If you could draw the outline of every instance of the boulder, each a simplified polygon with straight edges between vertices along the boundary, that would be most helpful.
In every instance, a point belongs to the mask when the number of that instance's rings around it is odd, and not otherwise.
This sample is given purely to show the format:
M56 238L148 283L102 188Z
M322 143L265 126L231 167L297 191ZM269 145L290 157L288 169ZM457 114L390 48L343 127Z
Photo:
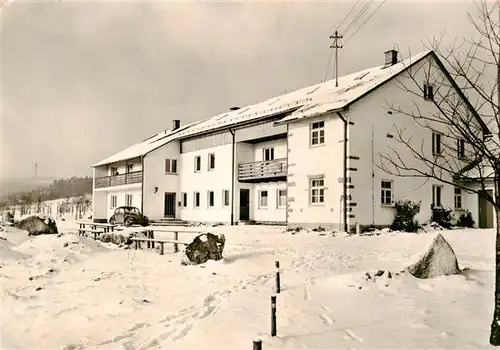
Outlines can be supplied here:
M58 230L55 221L51 218L47 216L37 215L33 215L22 220L17 224L17 228L28 231L30 236L40 235L45 234L57 234Z
M414 263L407 268L408 272L414 276L421 279L434 278L443 275L451 275L460 273L460 271L456 255L451 247L441 234L437 234L427 251Z
M203 264L209 260L213 260L217 261L222 259L222 255L225 243L225 239L224 235L219 236L211 233L204 233L194 238L194 240L186 247L185 252L186 256L190 263L195 264Z

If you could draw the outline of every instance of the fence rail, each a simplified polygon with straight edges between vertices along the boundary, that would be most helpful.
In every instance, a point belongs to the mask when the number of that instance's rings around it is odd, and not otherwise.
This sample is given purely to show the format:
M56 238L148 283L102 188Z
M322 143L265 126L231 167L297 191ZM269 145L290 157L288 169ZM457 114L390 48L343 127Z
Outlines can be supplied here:
M95 188L102 188L122 185L140 183L142 182L142 171L137 171L128 173L97 178L95 180Z

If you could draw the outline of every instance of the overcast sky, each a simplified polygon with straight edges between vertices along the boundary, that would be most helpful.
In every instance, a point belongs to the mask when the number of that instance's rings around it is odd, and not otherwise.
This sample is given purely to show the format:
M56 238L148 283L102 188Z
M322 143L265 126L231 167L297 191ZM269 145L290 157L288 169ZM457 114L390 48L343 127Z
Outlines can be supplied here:
M355 3L338 1L205 3L70 2L63 1L50 3L25 3L15 1L3 7L0 18L2 46L1 177L28 177L33 175L33 162L38 161L39 176L63 177L91 175L92 164L142 139L170 127L173 119L180 119L182 123L208 118L229 108L252 103L302 87L320 82L324 77L330 50L329 36ZM473 30L467 19L467 12L475 9L473 2L446 1L408 2L388 0L340 51L339 72L343 74L384 63L383 52L397 44L406 57L410 48L413 54L423 49L422 40L445 32L445 37L449 42L458 36L467 36ZM371 5L364 17L344 36L346 40L376 7L377 3ZM360 3L352 13L357 13L365 3Z

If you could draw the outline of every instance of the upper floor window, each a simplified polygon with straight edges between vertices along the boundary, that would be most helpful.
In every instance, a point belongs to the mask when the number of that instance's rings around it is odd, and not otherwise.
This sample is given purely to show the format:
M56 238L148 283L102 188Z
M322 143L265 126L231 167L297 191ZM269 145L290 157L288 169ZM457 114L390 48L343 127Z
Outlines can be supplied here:
M317 121L319 122L315 122L311 123L310 132L310 143L312 146L317 145L324 144L325 140L325 134L324 121Z
M195 156L195 162L194 166L195 172L197 172L201 171L201 156Z
M310 197L310 203L315 204L319 204L324 203L325 197L325 191L324 178L323 176L319 176L310 179L309 187Z
M165 162L165 173L177 173L177 160L175 159L166 159Z
M215 153L210 153L208 156L208 170L214 170L215 168Z
M111 175L118 175L118 168L116 167L111 167Z
M463 139L458 139L457 142L457 157L460 158L464 158L465 156L465 140Z
M127 173L129 173L133 171L133 164L127 164Z
M428 83L424 83L423 88L424 95L424 99L429 100L433 100L434 98L434 93L433 86Z
M274 148L264 148L263 151L263 161L269 161L274 160Z
M442 135L438 133L434 132L432 134L432 154L435 155L440 155L442 152L442 142L441 144Z

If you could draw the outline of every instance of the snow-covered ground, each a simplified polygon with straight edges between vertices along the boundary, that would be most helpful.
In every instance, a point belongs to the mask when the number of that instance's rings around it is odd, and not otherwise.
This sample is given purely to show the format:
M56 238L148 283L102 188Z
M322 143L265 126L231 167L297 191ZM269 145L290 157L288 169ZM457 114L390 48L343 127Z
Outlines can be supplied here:
M73 221L58 221L62 236L27 237L26 232L4 227L0 242L2 289L2 349L150 349L251 349L253 339L261 338L265 349L332 349L487 348L493 301L494 233L490 230L463 230L441 231L456 252L461 268L469 268L464 274L423 280L398 272L431 243L436 233L418 234L385 234L377 236L337 237L320 232L283 233L283 227L256 226L176 228L183 230L199 230L226 234L224 260L197 266L180 265L182 253L174 254L172 246L167 246L163 257L153 251L124 250L71 234L77 226ZM277 337L270 338L270 296L274 294L275 276L274 263L280 260L282 291L277 296ZM373 273L380 269L392 271L392 279L385 275L367 280L363 277L367 271ZM195 234L180 233L180 240L190 240Z

